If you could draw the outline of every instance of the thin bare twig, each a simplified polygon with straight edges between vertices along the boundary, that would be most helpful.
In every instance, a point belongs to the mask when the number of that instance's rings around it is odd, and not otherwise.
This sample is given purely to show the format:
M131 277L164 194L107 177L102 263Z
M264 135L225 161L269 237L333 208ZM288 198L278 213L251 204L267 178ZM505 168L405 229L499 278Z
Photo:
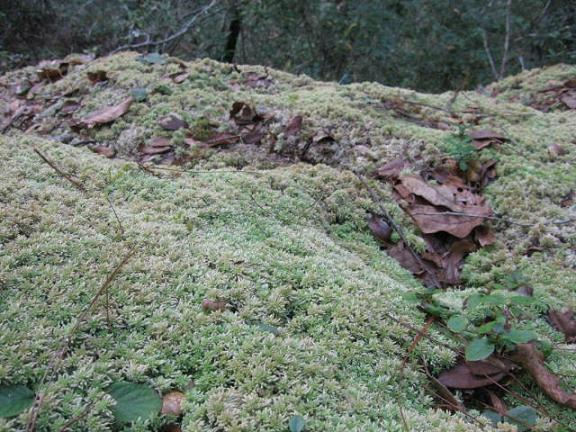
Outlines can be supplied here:
M499 81L499 75L495 65L494 59L488 43L488 39L486 31L482 28L481 33L482 33L484 49L486 53L492 72L494 76L495 80Z
M149 46L155 46L162 45L176 39L180 37L190 30L191 27L196 21L199 17L205 14L216 4L218 0L212 0L209 4L201 9L198 13L194 14L177 32L165 38L158 41L148 41L135 44L130 44L119 47L112 51L111 54L113 54L123 50L130 49L141 48Z
M504 77L508 60L509 49L510 47L511 23L511 16L512 0L507 0L506 9L506 30L504 44L503 54L500 67L500 80Z
M55 171L62 177L68 181L77 189L82 192L86 192L86 188L82 184L76 180L69 174L66 173L56 166L57 165L41 152L38 149L34 148L34 152L39 155L44 162L45 162Z
M465 217L474 218L493 220L500 221L511 224L523 227L533 227L541 224L531 224L527 223L517 222L511 219L498 216L477 215L459 212L449 211L443 211L445 212L430 213L424 212L410 213L415 216L421 215L436 216L449 215ZM567 220L551 221L542 223L541 225L563 225L572 223L576 222L576 218L566 219Z

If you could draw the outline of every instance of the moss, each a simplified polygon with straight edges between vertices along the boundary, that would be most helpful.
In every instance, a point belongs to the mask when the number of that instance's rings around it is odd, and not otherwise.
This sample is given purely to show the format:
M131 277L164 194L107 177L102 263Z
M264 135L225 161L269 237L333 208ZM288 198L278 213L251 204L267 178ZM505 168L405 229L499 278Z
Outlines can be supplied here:
M470 293L502 289L503 280L513 271L520 271L534 288L540 307L527 310L525 324L537 332L542 340L561 344L562 337L541 318L546 307L576 306L573 294L576 233L574 224L553 225L548 222L574 218L574 207L560 207L560 201L576 184L573 144L576 128L573 111L542 113L502 97L494 98L474 92L429 95L368 83L340 86L250 65L241 69L271 76L272 86L253 90L242 83L243 76L227 65L207 60L188 63L189 78L178 85L165 77L181 70L175 62L152 66L135 61L135 53L124 53L73 68L73 73L41 90L47 96L75 92L84 101L77 117L124 99L133 88L149 88L148 101L133 104L128 113L116 122L88 131L91 138L114 147L120 157L131 159L140 144L155 136L167 136L180 146L185 135L161 130L157 120L174 111L191 123L195 134L209 133L213 124L226 130L229 109L234 101L244 101L276 117L269 127L278 133L295 114L304 115L301 140L306 141L323 129L336 139L328 155L320 155L316 165L294 163L289 152L299 143L282 136L274 143L207 151L197 147L180 150L192 157L197 173L163 172L156 178L129 162L108 159L32 135L0 136L0 343L10 349L0 351L0 383L24 383L48 395L38 421L38 430L57 430L92 401L95 407L75 426L76 430L112 431L111 402L102 389L118 378L150 383L159 391L188 388L183 430L286 430L289 417L296 412L306 417L308 431L343 430L403 431L402 412L411 430L483 430L465 417L438 411L424 387L427 379L415 362L400 375L397 370L415 335L388 314L420 328L425 318L401 295L420 286L412 276L380 251L366 228L365 213L376 208L348 168L370 171L389 160L405 156L417 170L437 160L451 132L416 123L386 107L385 102L403 102L410 115L436 122L453 122L449 107L459 119L502 131L511 139L500 147L481 152L482 160L496 157L499 177L485 192L497 214L530 227L495 221L499 242L468 257L464 271L466 290L441 293L440 301L457 311ZM131 247L138 251L110 288L110 327L104 304L99 303L77 334L63 363L52 371L48 363L108 273ZM426 339L419 343L412 358L424 358L436 374L455 362L453 352ZM424 247L419 235L395 202L387 184L373 184L382 192L385 207L406 230L409 241L417 248ZM36 156L35 145L88 186L89 192L82 195ZM571 351L554 350L547 365L565 376L564 384L576 388L570 369L576 359ZM535 89L552 76L574 77L571 68L562 67L520 76ZM574 424L576 420L531 387L527 388L552 415ZM225 312L205 313L200 306L204 297L224 301L230 306ZM94 85L86 79L86 70L107 70L110 81ZM0 420L0 430L23 430L27 419ZM568 148L570 153L552 160L546 150L553 142ZM2 77L5 84L34 73L31 67ZM431 329L434 338L452 346L460 344L438 329ZM59 119L56 107L46 107L41 121ZM111 200L126 233L123 240L107 197ZM64 122L58 122L49 139L68 132ZM527 255L526 251L535 241L543 250ZM132 430L158 427L160 420L151 425L135 425ZM228 172L248 165L254 173ZM541 431L554 428L543 418ZM163 85L171 91L152 92Z

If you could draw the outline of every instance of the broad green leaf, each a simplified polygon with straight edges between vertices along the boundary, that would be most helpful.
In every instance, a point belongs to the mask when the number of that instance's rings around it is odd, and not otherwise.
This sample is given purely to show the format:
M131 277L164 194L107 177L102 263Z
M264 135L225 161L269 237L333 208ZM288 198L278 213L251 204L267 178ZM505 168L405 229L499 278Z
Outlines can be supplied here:
M466 328L468 324L468 320L460 315L454 315L447 321L447 325L450 330L456 333L459 333L466 329Z
M160 396L151 388L147 385L127 382L114 382L107 390L108 394L116 401L116 405L112 409L113 414L117 421L121 423L130 423L140 419L145 420L150 418L157 414L161 409L162 403Z
M303 417L298 415L297 415L290 417L289 424L289 428L291 432L301 432L304 430L305 426L305 421Z
M147 100L148 96L148 91L146 88L142 88L138 87L140 88L135 88L131 90L130 94L136 103L137 102L143 102Z
M29 408L33 404L35 396L33 391L22 385L11 385L9 386L4 386L0 387L0 417L12 417L17 415Z
M503 336L512 343L519 344L526 343L532 340L536 339L536 334L531 331L512 329Z
M498 423L503 421L503 419L501 415L494 411L490 410L483 410L482 415L490 420L492 424L492 426L496 426L497 424Z
M478 339L476 339L469 343L465 351L465 357L467 361L476 361L485 359L491 355L494 352L495 346L485 337Z
M498 323L497 321L491 321L482 325L477 328L477 332L480 334L485 334L491 332Z
M526 431L536 424L538 417L536 410L529 406L519 406L509 410L508 411L505 416L505 421L516 425L519 432Z
M481 304L482 304L482 300L485 296L481 294L474 294L467 298L466 302L467 308L472 309L476 307Z
M482 303L484 304L493 305L503 305L505 302L505 297L499 294L493 294L486 296L482 299Z

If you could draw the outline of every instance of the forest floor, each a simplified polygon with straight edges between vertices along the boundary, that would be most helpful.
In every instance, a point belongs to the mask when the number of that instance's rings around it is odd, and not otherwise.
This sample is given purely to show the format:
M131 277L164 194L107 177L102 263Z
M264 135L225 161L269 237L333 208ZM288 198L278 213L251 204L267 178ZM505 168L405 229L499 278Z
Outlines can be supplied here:
M0 347L0 431L114 431L460 431L497 430L576 431L576 204L576 66L563 65L525 72L482 89L433 95L371 83L338 85L255 66L236 66L205 60L188 63L154 54L123 53L95 60L76 56L14 71L0 77Z

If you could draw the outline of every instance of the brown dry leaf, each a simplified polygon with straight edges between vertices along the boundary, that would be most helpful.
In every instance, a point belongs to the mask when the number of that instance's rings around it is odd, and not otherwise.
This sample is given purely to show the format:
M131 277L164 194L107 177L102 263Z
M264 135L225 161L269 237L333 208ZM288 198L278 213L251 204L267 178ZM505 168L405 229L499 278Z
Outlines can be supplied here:
M382 242L386 244L390 241L391 235L393 230L389 224L385 222L382 218L374 214L371 214L368 220L368 226L375 238Z
M566 94L561 97L561 101L570 109L576 109L576 94L572 92L567 94Z
M247 86L251 88L266 88L270 87L273 83L272 79L271 79L266 75L261 75L256 72L248 72L243 75L245 76L244 83Z
M241 136L237 134L233 134L229 132L221 132L217 133L204 142L209 146L213 147L223 145L229 145L234 144L240 141Z
M455 411L466 412L464 405L452 394L448 388L437 379L429 373L427 369L425 369L425 372L435 390L434 395L440 399L441 403L441 407L445 407L451 411Z
M503 143L506 139L503 135L496 131L483 129L483 130L470 131L469 136L473 139L472 144L479 150L483 149L493 144Z
M37 74L40 79L46 79L53 82L58 80L62 78L67 74L68 70L69 63L56 60L50 61L43 61L38 64Z
M469 239L461 239L451 244L450 251L443 257L444 281L448 284L457 284L460 279L460 268L466 255L477 250L478 249L475 243Z
M208 299L204 299L202 302L202 308L206 311L214 312L217 311L225 311L227 307L227 306L226 302L222 301L216 301Z
M234 102L232 108L230 112L230 117L238 126L243 126L256 123L263 119L258 114L254 108L243 102Z
M72 100L68 100L63 104L61 110L60 108L60 113L65 114L70 114L78 110L81 106L79 102Z
M496 237L494 232L490 227L486 226L478 226L474 232L474 237L478 244L482 247L488 246L494 244L496 240Z
M284 130L284 135L288 137L290 136L294 136L299 134L302 128L303 116L299 115L297 115L290 120L286 126Z
M115 155L115 151L113 148L106 146L102 145L98 145L96 146L90 147L90 151L91 150L96 153L106 157L109 158L113 158Z
M88 71L87 74L88 79L94 84L98 83L99 82L107 81L109 79L107 75L107 71L103 70L97 70L93 71Z
M165 137L155 137L150 141L148 145L143 147L140 151L144 154L148 155L152 155L165 153L171 150L172 148L170 143L170 139Z
M576 320L574 316L574 311L570 309L566 309L562 311L553 311L549 312L549 319L552 324L556 329L564 334L567 342L576 342Z
M453 176L448 177L446 183L438 186L426 183L422 178L415 176L400 177L399 181L394 187L397 193L410 204L404 209L414 220L423 233L427 234L439 232L447 232L459 238L463 238L469 235L473 229L483 223L485 217L492 216L492 210L485 205L485 199L474 193L459 179ZM430 204L416 204L416 197L425 202Z
M173 415L179 417L182 413L182 404L185 399L185 394L177 390L173 390L164 395L162 399L162 404L161 415Z
M409 271L418 278L422 280L425 286L430 287L438 286L436 273L437 269L433 263L421 260L421 263L416 259L408 247L402 241L391 247L385 250L387 254L398 262L401 266Z
M335 139L329 131L321 130L316 133L312 139L312 142L316 144L321 143L335 142Z
M173 82L177 84L181 84L183 82L189 77L190 73L188 72L179 72L169 75Z
M118 105L107 107L96 112L90 114L81 120L81 124L85 125L89 128L93 128L94 126L109 123L114 121L126 113L130 107L133 101L133 97L128 97Z
M572 190L566 194L562 199L560 203L560 207L567 208L565 207L570 207L573 205L576 198L576 191Z
M262 128L256 127L250 130L244 131L243 131L241 135L242 141L246 144L257 144L266 136L266 132L261 129Z
M466 389L475 389L487 386L499 381L506 376L506 372L503 371L490 374L479 375L474 373L469 366L469 362L461 362L449 370L444 372L438 377L438 381L449 388Z
M406 166L406 162L402 159L396 159L387 163L381 167L376 171L376 177L386 179L392 180L397 179L402 171Z
M553 144L548 147L548 152L551 158L556 158L560 156L564 156L564 155L568 154L568 151L561 146L557 144Z
M157 122L163 129L171 131L175 131L182 128L188 128L189 126L178 114L174 113L170 113L162 118Z

